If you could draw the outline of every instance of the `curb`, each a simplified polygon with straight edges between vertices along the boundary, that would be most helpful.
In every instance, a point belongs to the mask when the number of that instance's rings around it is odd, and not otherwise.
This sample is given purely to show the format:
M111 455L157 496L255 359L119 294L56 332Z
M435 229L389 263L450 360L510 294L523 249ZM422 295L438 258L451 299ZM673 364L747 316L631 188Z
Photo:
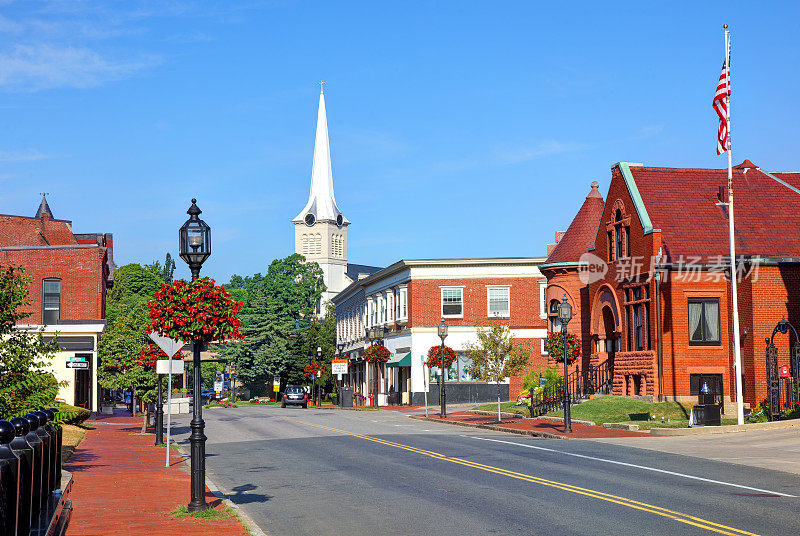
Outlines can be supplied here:
M512 429L497 425L479 424L469 423L458 421L452 421L413 415L408 415L409 418L437 423L497 431L522 435L554 439L573 439L567 436L545 432L530 430L524 430Z
M786 430L800 428L800 419L779 421L738 425L712 426L701 426L690 428L651 428L650 433L655 436L678 436L701 435L718 434L737 433L753 431Z
M237 505L227 498L227 495L219 489L206 474L205 484L215 497L219 499L232 510L246 530L253 536L268 536L255 522L251 517L247 514ZM190 458L182 446L172 439L172 443L176 446L181 455L183 463L190 468Z

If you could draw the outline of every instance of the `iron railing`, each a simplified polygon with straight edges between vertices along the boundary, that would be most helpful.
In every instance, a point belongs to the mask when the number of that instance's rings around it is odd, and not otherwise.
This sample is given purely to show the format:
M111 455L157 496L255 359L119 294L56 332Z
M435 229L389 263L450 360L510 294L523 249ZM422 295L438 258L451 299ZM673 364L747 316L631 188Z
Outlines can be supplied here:
M42 410L7 421L0 421L0 534L23 536L58 534L65 530L69 512L69 501L61 494L62 476L61 458L63 439L62 429L55 417L58 410Z
M613 367L606 361L596 366L590 365L584 370L578 368L567 376L567 387L569 395L571 401L583 399L594 394L610 394L613 390ZM563 408L563 380L559 380L557 383L535 394L531 398L530 409L531 417L541 416L551 411Z

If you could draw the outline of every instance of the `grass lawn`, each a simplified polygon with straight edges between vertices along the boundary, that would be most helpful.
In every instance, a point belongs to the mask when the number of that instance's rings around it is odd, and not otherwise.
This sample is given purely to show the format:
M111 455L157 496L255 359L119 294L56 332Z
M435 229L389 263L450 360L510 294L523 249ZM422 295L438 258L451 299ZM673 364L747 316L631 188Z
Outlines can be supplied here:
M84 437L87 430L91 429L91 427L84 425L74 425L64 424L63 427L62 464L68 460L75 451L77 447Z
M688 418L692 405L675 402L647 402L639 399L617 396L602 396L571 406L571 418L590 421L600 425L604 423L619 422L638 424L641 429L649 429L655 427L666 427L675 428L688 427ZM515 406L514 402L501 403L501 411L519 413L527 417L529 413L527 406ZM472 408L487 411L497 411L497 403L490 403ZM736 418L722 418L722 425L736 424ZM557 410L547 414L559 417L563 416L563 410Z
M639 399L617 396L601 396L584 402L580 404L572 406L571 413L572 418L591 421L597 424L616 422L622 422L640 425L640 429L649 429L655 427L682 428L688 427L688 418L691 411L692 405L672 401L662 402L647 402ZM722 419L722 424L736 424L736 419ZM559 416L563 415L563 411L557 410L547 415Z
M516 406L514 401L510 401L508 402L501 402L500 407L502 412L514 413L518 413L526 417L529 416L528 406ZM497 402L485 404L471 408L475 410L497 412Z

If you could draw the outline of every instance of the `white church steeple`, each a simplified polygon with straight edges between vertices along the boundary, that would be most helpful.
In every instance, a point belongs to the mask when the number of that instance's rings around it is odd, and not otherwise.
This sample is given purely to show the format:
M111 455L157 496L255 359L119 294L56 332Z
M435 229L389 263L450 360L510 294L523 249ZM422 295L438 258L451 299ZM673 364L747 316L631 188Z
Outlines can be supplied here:
M334 193L329 142L324 94L322 86L325 82L320 82L320 93L316 134L312 170L311 188L308 202L304 209L294 218L293 223L305 223L312 226L316 222L323 222L327 221L336 223L339 227L351 223L343 216L336 203Z
M310 193L308 201L305 207L292 222L295 228L295 252L304 256L306 260L316 262L322 270L326 289L321 298L320 313L324 314L325 309L323 305L351 282L347 275L347 228L350 223L343 215L337 206L334 195L325 103L322 87L323 82L320 82L321 90L320 94Z

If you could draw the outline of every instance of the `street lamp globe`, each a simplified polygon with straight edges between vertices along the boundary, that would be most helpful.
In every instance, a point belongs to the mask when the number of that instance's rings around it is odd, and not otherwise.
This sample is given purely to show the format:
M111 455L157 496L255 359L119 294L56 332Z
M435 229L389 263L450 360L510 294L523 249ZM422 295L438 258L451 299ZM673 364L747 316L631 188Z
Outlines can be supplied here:
M440 339L444 339L447 337L448 333L448 327L443 318L438 326L437 331L437 332Z
M189 266L192 273L192 279L198 278L200 268L203 263L211 254L211 238L210 227L198 217L202 212L196 204L196 199L192 199L192 204L187 211L190 217L179 229L179 255Z
M561 323L566 325L571 320L572 316L572 306L568 301L566 293L565 293L561 302L558 306L558 317Z

